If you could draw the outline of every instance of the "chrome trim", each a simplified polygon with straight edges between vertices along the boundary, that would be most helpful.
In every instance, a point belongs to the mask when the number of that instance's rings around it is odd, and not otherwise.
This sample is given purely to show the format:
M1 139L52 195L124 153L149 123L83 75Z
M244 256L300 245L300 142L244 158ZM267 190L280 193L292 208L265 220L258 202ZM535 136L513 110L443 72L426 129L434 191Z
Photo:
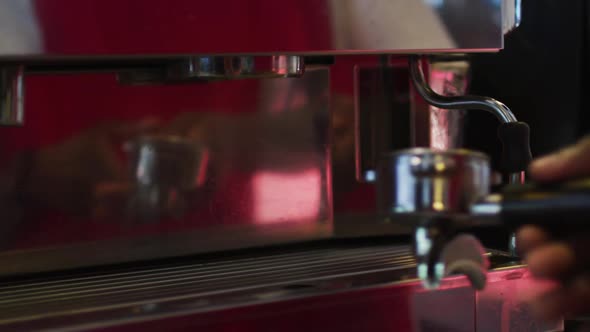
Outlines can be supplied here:
M5 66L0 66L0 125L7 126L23 125L24 115L24 66L20 65L7 65Z
M181 80L194 78L199 79L224 79L257 78L292 77L300 77L304 71L304 64L303 57L290 55L279 55L275 56L251 56L217 57L213 56L207 57L191 57L169 67L168 71L168 77L173 80L177 79Z
M502 209L501 205L502 201L502 196L498 194L493 194L486 197L482 201L472 205L470 211L470 213L474 215L475 218L487 216L497 217L501 213Z
M398 53L469 51L495 51L502 48L503 32L502 1L476 0L460 1L404 0L290 0L277 1L259 0L199 1L191 0L124 2L109 0L91 0L87 3L71 0L5 0L0 3L0 35L9 42L0 41L0 58L12 59L41 60L68 57L110 57L180 55L301 54Z
M426 81L422 69L421 58L413 55L410 59L410 64L411 76L415 87L420 96L426 100L431 105L445 109L474 109L487 111L495 115L503 123L516 122L516 118L510 109L502 103L492 98L476 96L441 96L433 91Z
M181 60L174 61L161 68L151 68L136 70L124 70L118 73L118 81L124 84L174 83L196 81L243 79L251 78L258 79L300 77L304 74L305 65L303 56L285 55L275 55L271 56L205 56L187 57Z
M502 8L503 22L503 29L504 35L519 27L521 23L522 19L522 0L503 0Z
M466 110L451 110L430 106L430 115L428 123L422 125L427 125L430 132L430 147L437 150L457 149L463 146L463 134ZM468 75L470 66L468 62L458 59L455 61L445 61L437 62L434 60L431 64L429 72L429 83L433 90L441 95L452 96L458 96L465 95L468 83Z
M21 199L21 188L0 188L6 191L17 190L18 200L4 193L1 229L0 276L65 269L296 242L331 237L333 225L331 191L329 68L312 68L299 79L277 79L226 81L180 87L118 87L110 75L105 84L71 97L74 84L95 87L96 76L30 76L28 91L32 103L27 115L31 125L12 131L2 131L8 149L15 147L15 163L25 160L30 146L35 149L34 172L27 177L26 199ZM39 96L47 96L44 89L68 95L62 101L70 106L80 101L88 106L101 98L123 101L135 91L148 101L154 92L166 100L151 112L134 105L108 105L120 111L105 110L104 123L96 120L94 110L74 113L63 111L58 98L46 100ZM148 151L146 160L134 162L133 153L125 154L124 144L136 140ZM106 199L94 194L103 181L124 185ZM152 125L140 133L110 134L113 128L131 128L144 121ZM81 119L88 119L89 127L60 127L62 123L75 123ZM48 141L45 135L55 129L64 135L56 141ZM25 169L1 174L11 180L28 171ZM121 99L108 93L109 84L121 92ZM118 170L114 176L104 169L104 162ZM230 112L216 100L229 100ZM36 225L45 225L50 232L39 231ZM144 138L156 134L159 143ZM184 99L183 106L175 102L177 98ZM52 206L53 199L61 203ZM6 153L8 163L12 157Z

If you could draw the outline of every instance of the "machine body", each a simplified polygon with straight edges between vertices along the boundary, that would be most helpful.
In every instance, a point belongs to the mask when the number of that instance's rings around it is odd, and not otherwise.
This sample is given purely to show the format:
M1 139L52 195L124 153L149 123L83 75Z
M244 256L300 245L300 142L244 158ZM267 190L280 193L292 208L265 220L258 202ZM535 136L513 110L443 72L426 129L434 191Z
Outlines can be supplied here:
M377 206L388 202L416 217L432 198L431 213L465 212L488 192L486 158L480 155L443 153L446 173L459 166L465 171L452 178L437 177L406 197L400 191L380 192L400 186L410 189L409 179L391 183L400 174L439 172L439 159L404 159L405 169L387 173L384 169L397 163L391 151L413 147L459 148L462 116L470 106L497 113L502 122L512 123L517 120L506 106L487 97L459 105L467 86L469 61L455 54L498 52L503 46L505 35L520 23L520 1L340 0L232 0L228 1L160 0L7 0L0 2L0 115L3 164L0 173L1 214L0 285L3 330L41 329L106 330L122 326L144 330L164 325L186 327L242 328L244 319L251 329L292 327L294 309L305 307L326 320L315 327L334 326L334 312L367 308L386 322L366 325L369 319L355 317L342 328L375 327L391 330L426 330L433 327L478 326L494 331L510 316L520 325L534 326L540 331L553 328L534 321L514 298L508 298L502 289L527 287L533 282L513 257L489 249L486 254L502 261L492 266L487 292L476 293L462 277L443 280L440 293L422 290L416 272L422 265L437 266L430 247L416 257L409 249L408 235L424 234L421 227L392 218L387 222ZM462 304L452 315L434 317L423 309L451 301ZM422 73L417 72L418 55L446 55L432 60ZM344 309L326 309L356 296L363 298ZM518 183L523 167L505 170ZM280 307L285 309L269 320L266 309ZM391 305L402 309L390 320ZM381 164L383 153L393 158Z
M1 107L8 126L27 121L23 127L4 129L6 181L25 176L31 188L18 188L21 199L5 199L6 210L17 216L28 210L32 215L5 224L3 252L9 263L0 266L0 273L5 275L189 254L329 238L361 220L369 220L362 233L382 234L382 230L371 230L375 222L375 199L362 193L368 186L356 183L350 170L366 151L355 152L354 135L373 131L357 128L356 114L404 114L413 129L407 135L418 136L430 127L430 120L410 120L409 108L424 109L425 104L414 100L409 87L406 59L381 61L382 56L429 53L495 52L502 48L504 35L519 24L520 8L515 2L466 1L456 2L365 0L327 1L234 1L223 3L177 0L169 4L154 0L147 2L92 1L84 5L70 0L58 2L9 0L3 3L3 14L20 19L3 20L2 30L15 32L0 45ZM182 157L159 156L163 150L146 144L140 155L148 170L136 167L133 175L118 169L133 169L134 157L124 150L102 159L104 148L84 141L133 146L133 138L116 133L105 138L106 127L152 122L145 135L158 135L160 140L181 144L168 150L183 150L182 139L189 139L208 153L206 165L196 156L193 170L162 166L167 171L201 176L185 186L192 190L153 189L184 178L146 175L160 162ZM44 151L53 156L73 145L79 158L73 161L27 158L25 151ZM403 134L393 138L391 129L381 130L382 146L372 154L377 158L395 142L402 148L416 143L403 143ZM148 213L182 201L184 214ZM362 194L365 206L356 208L345 202ZM128 218L135 205L142 207L144 218ZM87 170L63 174L52 169L65 167ZM355 77L354 71L363 68L376 74ZM46 160L50 163L30 172L9 171L32 168ZM390 82L379 73L395 68ZM407 127L402 118L390 120L399 127ZM387 233L407 232L395 227ZM366 86L356 93L353 86ZM367 146L377 146L372 138ZM392 101L399 112L391 109Z

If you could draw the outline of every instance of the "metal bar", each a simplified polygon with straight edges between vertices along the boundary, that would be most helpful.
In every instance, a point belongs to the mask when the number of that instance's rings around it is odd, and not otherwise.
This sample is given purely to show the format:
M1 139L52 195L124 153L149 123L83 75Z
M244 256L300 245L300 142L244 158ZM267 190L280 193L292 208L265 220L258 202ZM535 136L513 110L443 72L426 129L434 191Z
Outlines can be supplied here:
M442 96L434 92L427 83L421 65L421 58L418 56L412 56L410 59L410 70L412 79L415 87L420 96L426 100L430 104L437 107L445 109L474 109L487 111L495 115L501 122L508 123L517 121L516 117L506 105L492 98L476 96Z

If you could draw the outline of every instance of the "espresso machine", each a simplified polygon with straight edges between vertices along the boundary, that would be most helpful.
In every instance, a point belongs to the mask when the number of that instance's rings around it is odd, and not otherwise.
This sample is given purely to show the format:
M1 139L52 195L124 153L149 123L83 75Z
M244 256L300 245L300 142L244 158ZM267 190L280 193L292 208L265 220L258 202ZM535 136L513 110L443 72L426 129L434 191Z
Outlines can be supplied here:
M504 47L504 36L521 24L520 0L283 0L170 1L148 0L5 0L0 3L0 106L2 169L0 176L3 212L0 275L0 330L109 331L113 330L314 331L561 331L563 323L536 321L521 299L536 284L510 247L484 249L473 236L456 234L465 228L521 224L532 208L522 202L536 189L525 185L524 171L530 161L529 130L505 104L491 98L468 96L469 53L497 53ZM503 146L502 169L492 170L487 154L461 149L465 113L485 110L498 118L498 144ZM492 186L511 185L503 194L491 193Z

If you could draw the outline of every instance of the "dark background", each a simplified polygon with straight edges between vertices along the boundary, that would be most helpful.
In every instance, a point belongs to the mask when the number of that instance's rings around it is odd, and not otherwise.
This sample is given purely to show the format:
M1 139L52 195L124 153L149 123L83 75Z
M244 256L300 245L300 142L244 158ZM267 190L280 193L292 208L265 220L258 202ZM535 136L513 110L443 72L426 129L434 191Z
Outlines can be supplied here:
M590 106L585 99L588 86L588 75L590 56L588 49L590 25L588 19L590 8L588 0L523 0L522 25L506 37L504 50L498 54L472 56L472 68L471 93L491 96L507 104L513 111L519 120L529 123L531 130L531 148L534 156L542 155L574 142L590 130ZM465 139L468 147L486 151L493 156L494 164L498 160L501 147L496 138L497 123L493 115L479 111L473 111L468 114Z
M520 121L527 122L531 128L531 148L534 156L547 154L573 142L590 132L590 104L586 99L588 95L590 67L590 0L523 0L523 20L521 26L506 37L504 50L498 54L472 56L472 68L471 93L485 95L499 99L510 107ZM478 110L468 113L465 137L466 145L470 148L486 151L492 155L494 164L497 165L501 147L496 137L497 123L493 115ZM508 234L501 231L478 235L490 246L497 245ZM566 331L574 331L579 324L573 321L566 323Z

